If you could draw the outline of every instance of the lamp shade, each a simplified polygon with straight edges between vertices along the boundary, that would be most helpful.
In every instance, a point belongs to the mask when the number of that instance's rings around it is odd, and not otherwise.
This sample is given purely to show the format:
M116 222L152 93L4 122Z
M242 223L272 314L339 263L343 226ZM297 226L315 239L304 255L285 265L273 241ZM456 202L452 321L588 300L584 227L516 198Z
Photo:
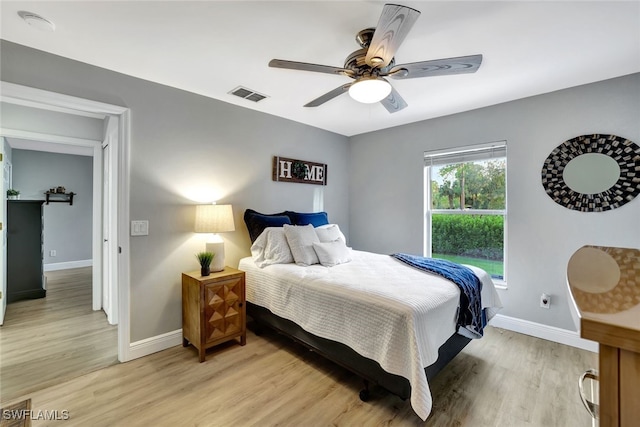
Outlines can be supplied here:
M196 205L195 232L200 233L214 233L234 231L235 229L232 207L231 205L222 205L211 204L207 205Z
M378 102L386 98L391 93L392 87L387 81L381 78L371 77L362 77L350 86L349 91L349 95L355 100L362 103L373 103Z

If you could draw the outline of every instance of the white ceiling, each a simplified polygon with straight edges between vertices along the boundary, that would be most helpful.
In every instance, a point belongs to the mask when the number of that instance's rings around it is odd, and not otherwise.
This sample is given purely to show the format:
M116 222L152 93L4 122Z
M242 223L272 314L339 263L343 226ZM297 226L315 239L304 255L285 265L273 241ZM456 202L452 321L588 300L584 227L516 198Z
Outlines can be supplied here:
M269 59L275 58L342 67L347 55L359 48L353 37L362 29L375 26L385 1L255 1L251 2L185 1L4 1L0 2L1 20L0 35L3 39L87 63L325 129L348 136L450 114L628 74L640 72L640 1L536 2L510 1L450 1L444 2L422 1L398 2L422 11L421 15L395 56L397 64L483 53L484 59L478 73L391 81L408 104L407 108L392 115L380 104L359 104L345 94L317 108L302 108L305 103L351 80L342 76L268 68ZM57 30L51 34L29 26L16 15L19 10L34 12L54 22ZM239 84L269 96L258 104L227 94Z

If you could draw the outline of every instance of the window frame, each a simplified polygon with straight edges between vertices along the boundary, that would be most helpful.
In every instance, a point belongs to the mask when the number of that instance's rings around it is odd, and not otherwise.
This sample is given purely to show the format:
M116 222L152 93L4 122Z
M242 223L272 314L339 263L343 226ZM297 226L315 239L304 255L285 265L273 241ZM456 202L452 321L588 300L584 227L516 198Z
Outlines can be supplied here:
M480 144L441 150L424 151L424 210L425 216L423 234L423 248L424 256L432 257L432 214L461 215L503 215L504 232L503 243L503 279L492 278L497 287L506 289L508 276L507 265L508 249L507 244L508 223L507 204L508 196L507 173L508 164L507 157L507 141L499 141L486 144ZM431 173L434 166L490 160L494 158L505 158L505 208L488 210L476 209L432 209L432 202Z

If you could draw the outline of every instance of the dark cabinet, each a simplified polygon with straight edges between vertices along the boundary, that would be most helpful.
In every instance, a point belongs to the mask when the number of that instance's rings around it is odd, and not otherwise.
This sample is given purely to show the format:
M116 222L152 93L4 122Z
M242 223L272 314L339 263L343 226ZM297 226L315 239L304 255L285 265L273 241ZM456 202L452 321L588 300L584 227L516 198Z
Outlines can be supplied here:
M7 303L11 303L19 300L41 298L46 296L43 273L43 201L17 200L8 200L7 205Z

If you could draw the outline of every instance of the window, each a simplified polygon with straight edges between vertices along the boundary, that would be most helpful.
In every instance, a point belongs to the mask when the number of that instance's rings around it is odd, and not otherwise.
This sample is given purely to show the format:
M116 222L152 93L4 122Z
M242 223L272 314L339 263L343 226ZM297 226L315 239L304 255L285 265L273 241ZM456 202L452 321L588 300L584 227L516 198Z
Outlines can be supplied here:
M425 254L430 257L447 259L454 262L476 266L485 270L495 279L506 282L505 265L506 195L506 141L442 151L426 152L424 156L425 160Z

